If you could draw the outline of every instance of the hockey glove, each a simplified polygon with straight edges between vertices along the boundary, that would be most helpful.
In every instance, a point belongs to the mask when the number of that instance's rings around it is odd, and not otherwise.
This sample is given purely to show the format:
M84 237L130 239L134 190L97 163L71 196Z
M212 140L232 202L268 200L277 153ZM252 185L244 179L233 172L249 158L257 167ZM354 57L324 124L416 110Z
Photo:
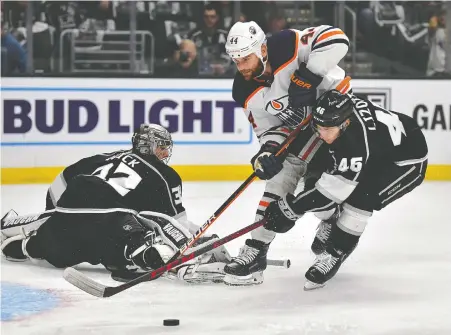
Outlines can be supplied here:
M268 180L272 178L280 172L283 168L283 162L287 154L275 157L275 153L278 151L279 143L269 141L264 144L256 155L250 160L256 175L263 180Z
M312 106L315 104L317 92L317 87L321 82L323 78L307 69L306 64L302 63L299 69L292 74L288 91L289 98L288 101L292 109L300 108L298 107Z
M304 214L297 214L291 209L287 203L287 198L293 199L295 197L291 194L287 194L287 196L277 201L273 201L268 207L265 212L265 217L267 221L264 226L268 230L273 231L277 233L283 233L287 232L292 229L297 219L298 219Z

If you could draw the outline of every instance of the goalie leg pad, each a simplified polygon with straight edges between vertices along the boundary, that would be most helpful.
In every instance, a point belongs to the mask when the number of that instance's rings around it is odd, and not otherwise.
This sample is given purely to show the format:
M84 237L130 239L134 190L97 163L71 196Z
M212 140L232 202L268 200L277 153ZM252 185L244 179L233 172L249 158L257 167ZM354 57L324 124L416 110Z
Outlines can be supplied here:
M215 262L211 263L203 264L198 263L185 265L178 268L177 275L178 279L182 280L188 283L222 283L225 274L224 269L225 263L219 262Z
M259 271L246 276L237 276L226 274L228 275L224 276L223 282L227 285L232 286L247 286L258 285L263 283L264 279L263 271Z

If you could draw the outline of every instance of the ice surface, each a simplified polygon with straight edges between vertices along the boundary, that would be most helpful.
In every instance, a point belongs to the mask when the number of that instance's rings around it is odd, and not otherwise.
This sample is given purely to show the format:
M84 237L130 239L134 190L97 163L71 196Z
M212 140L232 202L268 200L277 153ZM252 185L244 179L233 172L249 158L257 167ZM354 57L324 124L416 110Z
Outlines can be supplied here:
M303 291L304 274L314 259L309 249L318 220L311 215L305 215L290 232L278 236L271 246L269 254L271 258L291 258L292 266L289 270L272 267L265 272L265 281L261 286L247 287L230 287L223 285L188 285L163 279L139 285L114 297L103 299L92 297L70 285L61 278L62 270L38 267L31 264L11 263L1 259L1 282L48 290L61 298L57 308L15 320L2 322L1 333L5 335L40 334L128 334L139 335L168 334L307 334L312 335L329 334L402 335L451 334L451 226L450 215L451 183L428 182L372 217L358 247L333 280L324 289L308 292ZM184 200L190 219L199 224L205 221L237 187L240 183L184 183ZM264 185L260 182L252 185L212 226L211 231L224 235L252 222ZM46 187L42 185L2 186L2 215L10 208L16 209L19 214L38 212L44 208ZM104 270L87 265L79 267L94 278L105 283L116 285ZM182 323L177 327L164 327L162 323L165 318L177 318ZM236 254L244 237L227 245L232 254Z

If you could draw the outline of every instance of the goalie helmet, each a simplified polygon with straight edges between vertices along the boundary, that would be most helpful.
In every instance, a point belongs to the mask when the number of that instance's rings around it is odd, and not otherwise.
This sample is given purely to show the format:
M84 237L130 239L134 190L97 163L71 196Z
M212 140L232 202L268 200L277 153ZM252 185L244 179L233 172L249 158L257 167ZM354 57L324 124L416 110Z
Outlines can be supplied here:
M261 51L262 45L266 43L266 35L256 22L252 21L248 22L238 22L233 25L229 32L225 46L226 52L232 59L245 57L253 53L259 58L263 65L263 73L266 66L267 57L263 58Z
M312 112L312 119L311 123L314 129L316 130L318 126L325 127L337 127L344 128L345 121L353 115L353 103L350 95L346 94L343 94L336 90L332 90L324 93L316 102Z
M143 156L153 155L165 163L168 163L172 154L173 142L171 135L165 128L157 124L141 124L140 128L134 133L132 138L133 152Z

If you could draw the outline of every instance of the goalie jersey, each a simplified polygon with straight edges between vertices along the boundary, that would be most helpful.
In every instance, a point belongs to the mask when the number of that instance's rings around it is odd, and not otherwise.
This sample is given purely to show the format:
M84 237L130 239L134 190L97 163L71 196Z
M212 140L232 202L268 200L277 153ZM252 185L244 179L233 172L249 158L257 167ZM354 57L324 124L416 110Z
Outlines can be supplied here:
M101 154L85 158L65 168L54 180L47 192L46 210L54 208L69 182L75 177L81 175L94 176L101 179L110 185L112 193L121 195L121 202L125 208L137 211L152 211L166 214L177 219L185 216L185 210L182 204L182 186L181 179L177 172L154 156L142 157L133 153L131 149Z
M294 29L283 30L267 38L268 61L272 69L272 79L263 81L257 79L246 81L238 71L235 76L233 86L233 98L244 110L247 117L262 145L268 138L265 133L284 125L282 121L275 115L288 106L288 91L291 75L300 67L301 63L305 63L310 71L324 78L317 89L317 97L326 91L338 87L343 94L350 91L351 87L349 82L337 87L343 81L346 72L337 65L348 51L349 41L346 35L340 29L325 25L299 31ZM281 144L287 135L279 131L279 136L273 134L270 139Z

